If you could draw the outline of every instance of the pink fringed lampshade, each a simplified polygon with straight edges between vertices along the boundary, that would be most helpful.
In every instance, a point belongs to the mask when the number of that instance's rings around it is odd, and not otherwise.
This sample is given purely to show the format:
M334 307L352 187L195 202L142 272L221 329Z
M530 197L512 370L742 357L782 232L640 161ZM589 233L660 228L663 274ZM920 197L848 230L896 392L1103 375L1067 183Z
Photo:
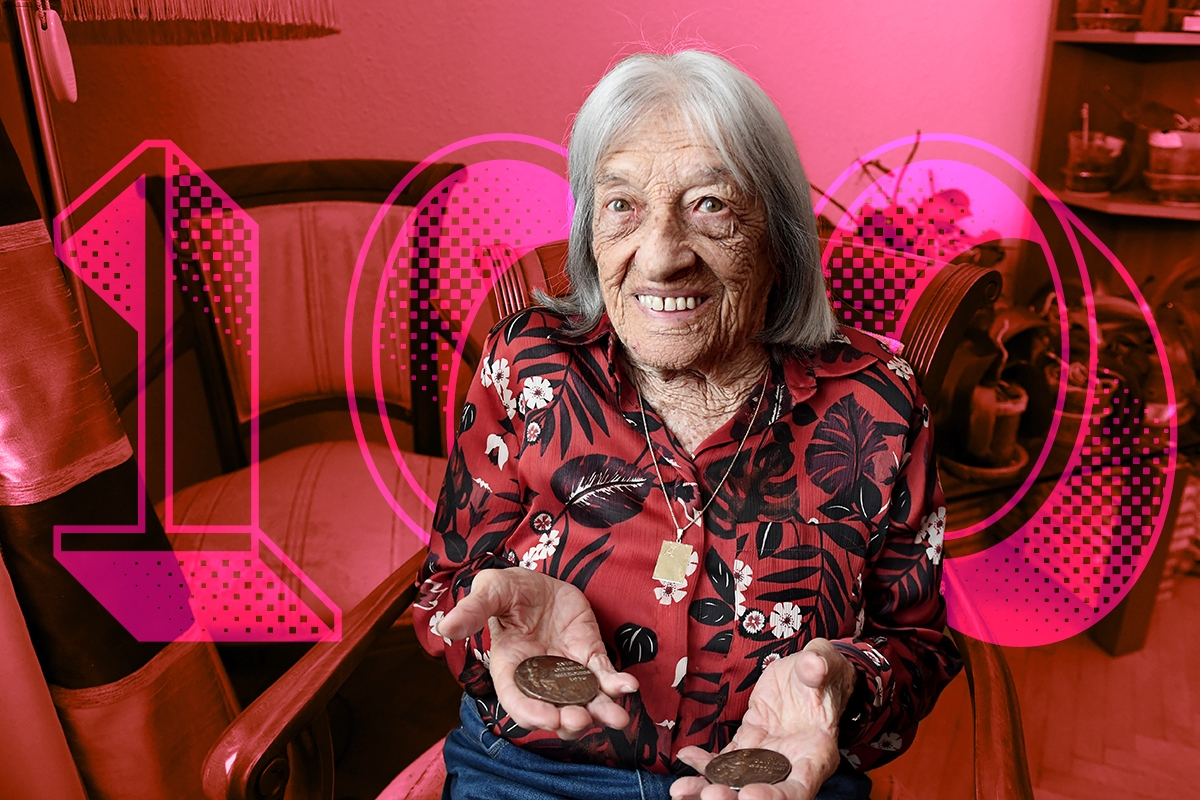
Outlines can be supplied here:
M62 0L62 15L71 41L83 44L191 44L313 38L334 34L339 30L334 0Z

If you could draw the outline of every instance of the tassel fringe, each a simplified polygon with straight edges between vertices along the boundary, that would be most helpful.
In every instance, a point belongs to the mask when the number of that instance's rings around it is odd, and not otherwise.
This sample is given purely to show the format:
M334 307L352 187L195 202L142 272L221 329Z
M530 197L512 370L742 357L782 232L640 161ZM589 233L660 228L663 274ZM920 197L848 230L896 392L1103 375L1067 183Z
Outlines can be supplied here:
M62 15L73 40L81 43L130 44L177 44L307 38L329 35L340 31L334 0L62 0Z

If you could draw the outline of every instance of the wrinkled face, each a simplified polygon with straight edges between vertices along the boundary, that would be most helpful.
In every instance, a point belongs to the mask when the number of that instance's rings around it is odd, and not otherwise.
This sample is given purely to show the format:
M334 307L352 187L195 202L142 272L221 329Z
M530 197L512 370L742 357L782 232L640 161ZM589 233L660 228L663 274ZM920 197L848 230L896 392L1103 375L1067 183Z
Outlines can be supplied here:
M739 191L715 150L691 137L677 117L664 114L650 117L601 163L597 171L596 200L593 220L594 248L603 298L615 331L635 361L653 369L709 371L757 346L753 337L763 329L767 298L774 276L768 253L765 212L761 205Z

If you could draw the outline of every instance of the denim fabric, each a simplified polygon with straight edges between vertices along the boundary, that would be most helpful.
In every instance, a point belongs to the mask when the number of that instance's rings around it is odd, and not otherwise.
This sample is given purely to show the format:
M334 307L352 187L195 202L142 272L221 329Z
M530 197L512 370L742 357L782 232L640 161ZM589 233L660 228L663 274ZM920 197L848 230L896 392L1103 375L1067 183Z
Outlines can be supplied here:
M495 735L484 725L471 698L464 695L461 710L462 725L446 738L444 749L447 776L442 800L663 800L668 800L673 776L604 766L553 761L525 750ZM837 773L823 784L816 800L867 800L871 786L870 780L843 762Z

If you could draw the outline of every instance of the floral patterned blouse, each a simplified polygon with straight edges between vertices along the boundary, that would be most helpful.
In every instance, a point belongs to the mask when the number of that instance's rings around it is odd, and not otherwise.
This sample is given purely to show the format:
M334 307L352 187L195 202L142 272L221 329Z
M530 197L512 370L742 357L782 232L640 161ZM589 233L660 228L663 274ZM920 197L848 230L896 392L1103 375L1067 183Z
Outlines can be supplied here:
M774 360L766 385L767 394L740 455L734 460L761 389L691 457L648 405L645 415L664 485L654 471L635 388L617 366L618 340L606 318L587 336L566 335L562 316L534 307L494 328L468 395L438 505L428 560L422 571L414 625L426 650L445 659L495 733L552 759L639 767L662 774L687 770L674 756L686 744L716 752L730 741L746 711L751 691L766 664L797 652L813 637L829 638L858 670L860 680L841 723L839 747L852 765L866 769L892 759L910 744L917 724L961 665L945 629L945 606L940 591L944 504L934 465L928 411L908 364L871 337L849 328L818 353ZM497 702L488 672L488 631L454 643L437 634L435 625L469 589L473 575L487 568L529 568L577 585L590 600L613 664L637 677L641 691L620 700L633 721L626 731L597 727L573 742L516 726ZM652 579L662 541L676 538L666 495L680 520L696 517L728 469L728 478L703 517L682 538L695 549L682 584Z

